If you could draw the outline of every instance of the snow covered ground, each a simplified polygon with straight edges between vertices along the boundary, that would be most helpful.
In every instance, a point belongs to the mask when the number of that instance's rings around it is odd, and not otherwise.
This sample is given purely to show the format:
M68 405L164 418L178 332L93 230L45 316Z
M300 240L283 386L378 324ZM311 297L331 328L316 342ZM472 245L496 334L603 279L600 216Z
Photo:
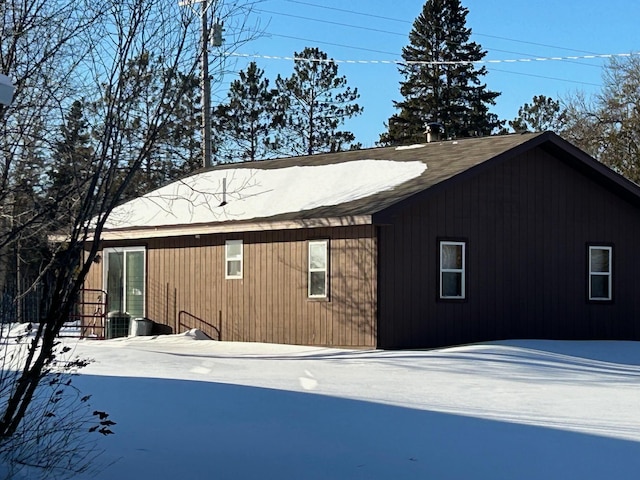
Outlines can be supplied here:
M640 342L572 342L526 341L493 343L427 351L362 351L280 345L229 343L198 339L197 332L181 335L78 342L75 353L95 360L73 382L92 395L92 406L109 412L117 434L100 440L105 451L101 460L114 463L93 479L355 479L636 479L640 468Z

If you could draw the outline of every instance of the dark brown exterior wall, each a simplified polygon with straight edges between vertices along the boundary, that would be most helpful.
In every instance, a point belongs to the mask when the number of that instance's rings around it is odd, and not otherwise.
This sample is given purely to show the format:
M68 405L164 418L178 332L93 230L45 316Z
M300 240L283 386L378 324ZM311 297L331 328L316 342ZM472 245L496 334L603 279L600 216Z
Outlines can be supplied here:
M174 330L186 330L176 324L182 310L185 321L192 315L214 325L221 319L223 341L249 341L334 346L375 347L377 293L375 276L377 256L376 240L373 226L348 227L271 231L237 234L219 234L128 242L129 245L145 245L147 249L147 316L156 322L167 325ZM307 240L330 239L329 300L312 300L307 298ZM244 265L243 280L225 280L225 242L229 239L243 239ZM102 284L101 265L91 271L88 287ZM216 332L200 323L199 327L214 337ZM106 242L103 247L124 245Z
M430 347L511 338L578 339L640 339L640 213L638 209L544 150L538 148L463 180L411 204L391 219L391 225L379 227L379 346L385 348ZM437 301L438 277L438 239L444 237L462 239L467 241L467 300L460 302ZM587 303L587 242L614 245L613 302L609 304Z

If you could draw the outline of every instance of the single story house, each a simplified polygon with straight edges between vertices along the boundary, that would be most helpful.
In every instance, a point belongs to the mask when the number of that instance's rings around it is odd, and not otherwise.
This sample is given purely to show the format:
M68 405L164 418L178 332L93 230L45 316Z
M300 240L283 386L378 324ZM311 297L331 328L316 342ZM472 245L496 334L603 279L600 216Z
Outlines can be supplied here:
M640 339L640 188L551 132L430 142L406 147L376 148L239 164L220 165L175 182L118 207L110 217L101 246L101 262L94 265L85 286L108 292L107 308L148 318L172 332L196 326L214 338L226 340L394 349L432 347L511 338L562 339Z

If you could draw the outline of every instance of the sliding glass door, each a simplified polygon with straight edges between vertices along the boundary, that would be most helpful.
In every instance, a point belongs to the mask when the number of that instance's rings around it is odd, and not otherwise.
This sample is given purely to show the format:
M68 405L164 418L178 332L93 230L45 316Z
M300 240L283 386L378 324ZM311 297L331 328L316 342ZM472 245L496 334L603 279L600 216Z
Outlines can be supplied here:
M129 313L132 318L145 316L145 247L124 247L122 248L110 248L104 249L104 283L108 296L107 312L116 311Z

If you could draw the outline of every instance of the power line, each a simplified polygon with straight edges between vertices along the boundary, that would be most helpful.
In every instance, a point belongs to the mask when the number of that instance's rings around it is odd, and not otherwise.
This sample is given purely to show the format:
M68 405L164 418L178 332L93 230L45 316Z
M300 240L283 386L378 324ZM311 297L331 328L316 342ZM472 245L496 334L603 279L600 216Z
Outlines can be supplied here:
M396 56L397 53L371 49L363 47L359 47L348 45L316 40L308 39L280 34L270 33L266 33L270 36L297 40L310 43L311 44L321 44L335 46L340 47L377 53Z
M640 55L640 52L609 54L592 54L579 56L549 57L542 57L486 60L468 61L443 61L421 60L410 61L404 60L352 60L330 59L283 56L269 55L247 54L232 52L227 52L225 56L233 56L249 58L257 58L273 60L300 61L307 61L317 63L370 64L387 64L411 66L412 65L450 65L481 64L485 65L507 63L525 63L554 61L579 60L606 59L617 57L628 57Z
M385 20L398 22L407 24L407 23L411 24L413 22L410 22L405 19L397 19L389 17L350 10L333 7L326 6L298 0L283 0L287 2L299 4L335 11L363 16Z
M566 79L554 77L545 76L536 74L525 73L519 72L514 72L506 70L492 68L491 71L494 72L506 73L509 74L525 76L539 78L549 80L559 81L569 83L576 83L576 84L592 86L600 87L602 85L593 83L576 80Z
M284 0L285 2L294 3L310 6L323 9L367 17L407 24L412 24L413 22L407 20L372 14L353 10L327 6L299 0ZM598 53L578 49L528 41L493 35L473 32L473 35L519 43L543 47L575 52L579 53L596 55ZM383 32L396 35L400 35L394 32L385 31ZM268 12L280 15L282 13L272 12ZM321 21L322 20L312 19L311 20ZM345 24L342 26L351 26Z
M586 62L583 60L593 60L616 57L623 57L638 54L599 54L588 51L569 48L493 35L473 33L474 35L548 48L584 53L586 55L580 55L545 57L519 52L489 48L488 51L517 55L531 58L523 58L492 60L484 60L473 62L409 62L402 60L323 60L347 64L385 64L402 65L471 63L489 65L503 63L522 63L552 61L558 61L596 68L601 68L601 65ZM338 22L267 10L259 10L264 13L317 22L399 36L405 36L405 34L385 30ZM333 11L407 24L413 23L406 20L341 8L327 6L300 0L283 0L289 3L293 3ZM396 53L360 47L279 34L272 34L272 36L293 39L311 43L328 45L396 56ZM491 70L500 72L564 82L595 86L600 86L592 83L554 77L501 70L492 67ZM268 59L269 60L284 60L293 61L300 60L321 61L316 59L305 59L285 56L265 55L253 55L237 54L236 56Z
M354 28L399 36L405 36L405 34L367 27L319 19L297 15L260 9L255 11L266 13L322 23ZM301 39L305 41L310 41L315 43L331 45L361 50L367 50L379 53L387 53L391 55L395 55L394 53L382 52L349 45L340 45L327 42ZM518 52L509 51L498 49L490 49L491 51L529 56L535 59L536 55ZM308 5L314 5L307 2L302 2L291 0L295 3L302 3ZM300 39L296 37L287 37L284 35L273 35L287 38ZM580 65L586 66L599 67L596 65L591 65L580 63ZM336 8L320 6L320 7L333 10ZM569 60L564 60L570 63L576 63ZM336 9L341 11L344 9Z
M517 52L505 50L491 48L489 49L492 53L495 52L505 53L513 55L518 55L526 57L529 57L529 59L536 59L538 56L521 52ZM575 64L589 67L600 68L600 65L598 65L574 60L570 59L575 57L567 57L562 59L563 62ZM524 61L527 59L521 59L520 61ZM596 53L591 55L597 55Z
M564 57L539 57L535 58L473 61L449 62L425 61L419 61L407 62L403 60L350 60L328 59L269 55L247 54L234 52L232 53L226 53L223 55L246 58L287 61L306 61L320 63L353 64L360 65L368 64L375 65L394 65L398 66L419 65L432 65L439 64L443 65L466 64L491 64L491 71L531 77L563 82L599 87L599 84L581 81L521 72L516 72L494 68L494 64L506 63L506 64L539 62L550 61L562 61L568 58L576 60L581 59L609 58L618 57L629 57L633 55L640 55L640 53L607 54ZM305 40L295 37L293 37L300 40Z
M261 13L265 13L293 18L310 21L352 28L380 33L382 33L399 36L406 37L405 33L390 32L390 31L368 27L337 22L326 20L319 19L297 15L261 9L256 9L253 11Z
M368 48L323 41L311 39L268 32L266 32L268 36L297 40L310 43L311 44L319 44L335 46L339 47L384 54L387 55L397 56L397 52L389 52ZM498 49L491 49L492 52L497 52L527 56L533 58L537 56L521 52L516 52ZM592 64L585 64L584 62L580 62L569 60L564 60L565 62L570 63L597 68L601 66Z
M547 48L552 48L560 50L571 51L578 53L588 54L593 55L597 55L597 52L588 51L566 47L563 47L535 42L513 39L506 37L499 36L486 34L476 33L471 33L478 36L503 40L525 44L544 47Z

